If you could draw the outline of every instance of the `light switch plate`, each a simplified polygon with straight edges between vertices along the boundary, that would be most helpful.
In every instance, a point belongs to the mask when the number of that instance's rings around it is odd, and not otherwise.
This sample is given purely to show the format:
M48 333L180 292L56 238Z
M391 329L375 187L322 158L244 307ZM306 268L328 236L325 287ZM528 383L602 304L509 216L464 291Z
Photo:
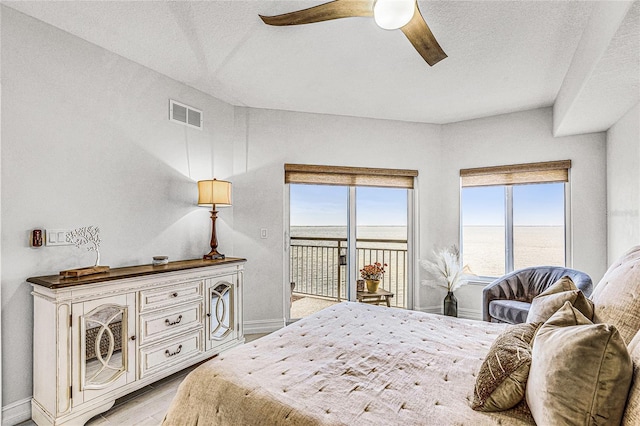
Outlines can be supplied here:
M72 245L72 243L66 241L66 236L69 230L61 229L46 229L46 238L45 242L46 246L55 246Z

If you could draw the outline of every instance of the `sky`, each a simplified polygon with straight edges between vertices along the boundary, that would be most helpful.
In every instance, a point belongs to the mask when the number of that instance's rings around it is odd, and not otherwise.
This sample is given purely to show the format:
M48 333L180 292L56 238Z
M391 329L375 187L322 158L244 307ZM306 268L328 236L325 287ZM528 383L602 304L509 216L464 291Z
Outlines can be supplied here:
M559 183L545 184L519 185L513 186L513 210L514 226L563 226L565 222L564 217L564 183ZM503 186L489 186L464 188L462 192L462 198L463 226L497 226L504 225L504 207L505 191Z
M346 226L348 214L348 187L342 186L320 185L306 185L290 184L290 226ZM407 226L407 189L363 187L356 187L356 219L358 226Z
M290 226L347 226L348 187L325 185L305 185L291 184L290 189ZM564 183L552 183L550 184L516 185L513 190L515 226L564 226ZM356 210L358 226L407 226L407 190L391 188L356 187ZM504 207L505 191L503 186L489 186L464 188L462 192L462 207L463 225L468 226L504 226Z

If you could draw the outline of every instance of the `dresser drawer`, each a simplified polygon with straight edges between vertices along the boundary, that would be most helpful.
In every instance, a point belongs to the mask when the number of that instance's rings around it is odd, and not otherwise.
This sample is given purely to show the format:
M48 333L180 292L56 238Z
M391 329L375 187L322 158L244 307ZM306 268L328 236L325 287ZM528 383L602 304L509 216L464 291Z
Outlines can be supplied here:
M198 328L202 328L202 303L198 301L172 309L167 309L145 313L140 315L140 345L144 345L150 342L172 337L185 332L190 329Z
M181 337L140 349L140 379L157 371L167 368L188 358L196 356L203 351L202 342L202 332L199 330Z
M189 282L182 283L169 287L165 287L161 289L152 289L140 291L140 311L143 312L153 309L167 307L193 300L202 298L203 280Z

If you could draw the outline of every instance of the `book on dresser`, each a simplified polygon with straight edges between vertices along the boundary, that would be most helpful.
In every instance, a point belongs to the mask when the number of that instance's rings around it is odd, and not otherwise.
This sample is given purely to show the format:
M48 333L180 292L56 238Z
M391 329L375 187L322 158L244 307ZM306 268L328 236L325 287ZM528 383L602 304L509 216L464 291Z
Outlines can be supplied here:
M70 278L57 275L27 278L33 289L34 318L32 419L39 425L83 424L92 417L111 408L116 399L147 385L244 342L242 310L243 271L246 260L238 257L218 260L187 260L158 265L144 265L111 269L108 273Z

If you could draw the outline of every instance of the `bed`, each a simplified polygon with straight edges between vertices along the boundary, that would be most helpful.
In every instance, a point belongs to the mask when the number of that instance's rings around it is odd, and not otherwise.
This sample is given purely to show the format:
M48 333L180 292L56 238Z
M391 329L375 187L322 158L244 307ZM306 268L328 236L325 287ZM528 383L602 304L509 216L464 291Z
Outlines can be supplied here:
M248 344L234 348L203 364L189 374L180 386L164 420L164 425L319 425L531 425L535 423L525 399L510 410L490 413L473 411L471 402L476 395L475 382L479 371L486 377L486 368L480 368L496 337L520 332L518 326L460 319L406 310L346 302L331 307ZM542 424L640 425L640 246L635 246L612 264L591 295L593 323L567 301L536 332L526 384L526 400ZM567 312L570 325L558 322ZM501 362L495 352L489 359ZM559 296L575 295L569 291Z
M215 424L220 425L344 425L364 424L371 425L417 424L478 425L490 424L519 425L535 424L524 404L500 413L481 413L471 409L476 374L491 344L508 325L460 319L425 313L350 302L345 302L329 308L255 341L229 351L197 368L184 380L164 420L165 425Z

